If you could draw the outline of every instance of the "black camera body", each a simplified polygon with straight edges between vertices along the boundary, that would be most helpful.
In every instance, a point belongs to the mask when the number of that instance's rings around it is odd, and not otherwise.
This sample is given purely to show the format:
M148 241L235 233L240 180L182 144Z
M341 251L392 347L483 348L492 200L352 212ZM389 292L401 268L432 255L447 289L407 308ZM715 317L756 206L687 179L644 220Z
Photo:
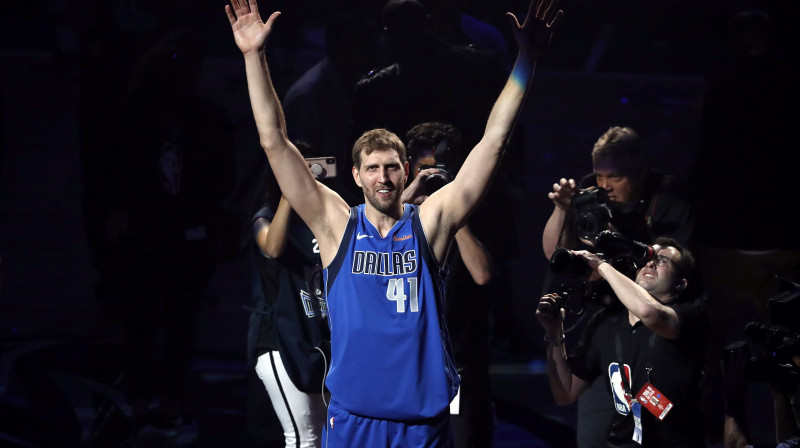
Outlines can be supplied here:
M426 178L424 185L426 193L429 196L450 182L453 177L452 173L444 163L438 163L432 168L436 168L439 170Z
M587 264L570 250L563 248L557 248L551 257L549 265L552 272L559 274L564 273L574 277L586 277L591 271L589 265Z
M638 269L655 257L655 249L649 245L623 237L618 233L603 229L595 239L595 253L603 259L611 264L618 270L632 278ZM590 273L589 266L581 259L565 248L558 248L553 254L550 260L550 269L556 273L566 273L574 277L584 276Z
M722 349L722 359L724 363L736 351L743 351L748 360L745 366L745 379L750 382L767 383L777 392L790 393L794 391L800 383L800 368L793 361L792 356L800 356L800 334L791 334L780 328L755 322L749 322L746 327L746 331L750 339L754 341L755 350L751 350L747 341L735 341Z
M603 188L593 187L579 191L574 195L571 201L571 205L573 212L573 218L572 225L574 233L581 239L592 240L603 230L605 230L614 217L614 213L610 206L607 194Z
M424 187L427 195L430 195L437 191L452 180L455 174L456 158L457 154L450 148L448 140L444 137L435 146L433 152L433 157L435 161L435 165L431 166L429 165L421 166L420 169L435 168L439 170L425 179Z
M735 350L744 350L748 358L745 370L745 377L747 381L768 383L776 392L791 393L800 385L800 367L793 360L800 355L800 315L796 312L800 304L800 284L778 278L785 283L784 290L768 300L770 323L749 322L745 327L746 334L757 350L752 354L747 341L737 341L723 348L722 356L723 362Z
M572 223L572 229L576 236L581 239L592 241L603 231L609 229L609 224L628 235L642 239L645 235L645 228L643 218L644 203L641 201L625 204L610 201L605 190L598 187L591 187L579 191L573 197L571 201Z
M621 234L607 230L599 232L595 240L595 251L605 259L630 261L634 266L637 269L643 266L656 255L654 247L634 240L623 237Z
M595 304L607 309L621 309L623 305L616 296L608 283L604 281L598 281L592 282L584 281L577 285L561 284L558 295L557 304L569 314L573 316L581 316L585 310L586 304Z
M635 278L636 272L639 268L655 257L655 248L643 243L625 238L619 234L605 229L597 235L596 242L596 254L606 261L610 263L619 271L630 278ZM579 301L583 304L593 303L609 309L623 306L604 279L593 282L583 282L579 287L572 287L562 284L560 294L565 302L561 305L575 315L581 314L574 311L575 306L568 307L565 303ZM571 251L564 248L558 248L553 254L550 260L550 269L555 273L564 273L572 277L587 277L591 272L589 265Z

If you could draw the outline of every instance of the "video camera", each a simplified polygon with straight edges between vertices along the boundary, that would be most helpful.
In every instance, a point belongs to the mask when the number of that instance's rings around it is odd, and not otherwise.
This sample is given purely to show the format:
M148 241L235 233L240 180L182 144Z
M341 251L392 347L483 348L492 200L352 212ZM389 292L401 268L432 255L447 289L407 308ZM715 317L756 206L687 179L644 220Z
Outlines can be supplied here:
M571 286L567 284L561 284L559 289L557 303L562 308L569 314L573 316L581 316L585 310L586 304L590 303L595 304L607 309L615 309L624 307L616 296L608 283L604 281L595 281L593 282L585 281L575 286Z
M649 245L623 237L619 233L608 230L603 230L596 236L594 249L596 254L606 261L612 264L616 269L632 278L637 270L655 257L655 249ZM564 248L558 248L553 254L550 260L550 269L556 273L568 273L575 277L587 275L590 271L589 266L581 259L569 250Z
M748 381L769 383L773 389L779 392L794 392L800 381L800 368L792 358L800 356L800 308L800 284L777 277L783 285L783 291L768 300L769 324L750 322L744 328L747 336L759 349L751 356L747 341L737 341L722 349L722 359L726 360L732 352L743 350L749 357L744 376Z
M572 229L576 236L581 239L592 241L604 230L609 229L609 224L629 235L643 236L641 232L643 227L641 215L644 209L644 203L640 201L632 203L619 203L610 201L605 190L598 187L592 187L578 191L571 200L572 222Z
M595 241L595 253L629 278L634 278L637 270L656 256L654 247L643 243L622 237L619 233L604 230L599 233ZM561 306L573 315L581 315L586 303L594 303L606 308L621 307L622 305L606 281L602 280L591 282L585 281L580 286L572 287L562 284L559 294L562 299ZM581 258L565 248L558 248L550 259L550 269L556 273L566 273L573 277L586 277L592 269ZM580 301L580 308L569 304Z

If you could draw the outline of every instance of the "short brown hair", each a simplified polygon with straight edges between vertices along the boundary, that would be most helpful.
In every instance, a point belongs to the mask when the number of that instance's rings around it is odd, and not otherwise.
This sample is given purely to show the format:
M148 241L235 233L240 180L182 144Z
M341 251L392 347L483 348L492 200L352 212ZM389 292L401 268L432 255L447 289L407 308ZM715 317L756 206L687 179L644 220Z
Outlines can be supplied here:
M624 171L620 174L638 177L643 176L646 170L645 151L645 147L644 143L636 131L628 127L613 126L600 136L594 145L592 152L592 161L596 162L603 159L611 159Z
M395 151L399 156L403 164L407 161L406 148L402 141L397 135L386 129L378 128L363 133L354 144L352 152L353 163L357 170L360 169L362 158L362 153L368 155L376 150L387 149Z

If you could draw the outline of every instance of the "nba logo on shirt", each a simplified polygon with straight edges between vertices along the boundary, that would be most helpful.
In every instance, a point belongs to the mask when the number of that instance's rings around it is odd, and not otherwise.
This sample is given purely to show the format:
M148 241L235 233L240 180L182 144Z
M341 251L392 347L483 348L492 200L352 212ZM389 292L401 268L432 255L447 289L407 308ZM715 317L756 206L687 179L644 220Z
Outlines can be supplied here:
M630 386L631 382L630 367L627 365L623 365L621 370L619 363L610 363L608 372L615 409L622 415L628 415L630 411L630 403L625 394L625 389L622 380L622 375L624 374L627 382Z

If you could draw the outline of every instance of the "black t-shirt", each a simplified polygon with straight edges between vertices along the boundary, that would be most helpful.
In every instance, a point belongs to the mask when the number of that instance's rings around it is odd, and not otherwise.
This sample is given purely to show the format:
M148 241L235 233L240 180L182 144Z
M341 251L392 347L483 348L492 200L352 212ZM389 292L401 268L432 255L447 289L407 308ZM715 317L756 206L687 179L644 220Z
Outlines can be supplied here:
M649 382L675 405L661 422L643 407L642 411L643 447L704 447L705 428L698 405L701 397L700 387L706 336L706 314L702 307L686 304L673 305L680 321L680 337L676 340L667 340L658 336L640 322L630 326L627 310L600 310L590 320L580 342L570 354L569 361L574 375L589 383L598 380L607 382L609 412L615 414L609 433L609 446L639 447L633 440L633 418L624 396L620 372L628 372L630 390L635 396Z

